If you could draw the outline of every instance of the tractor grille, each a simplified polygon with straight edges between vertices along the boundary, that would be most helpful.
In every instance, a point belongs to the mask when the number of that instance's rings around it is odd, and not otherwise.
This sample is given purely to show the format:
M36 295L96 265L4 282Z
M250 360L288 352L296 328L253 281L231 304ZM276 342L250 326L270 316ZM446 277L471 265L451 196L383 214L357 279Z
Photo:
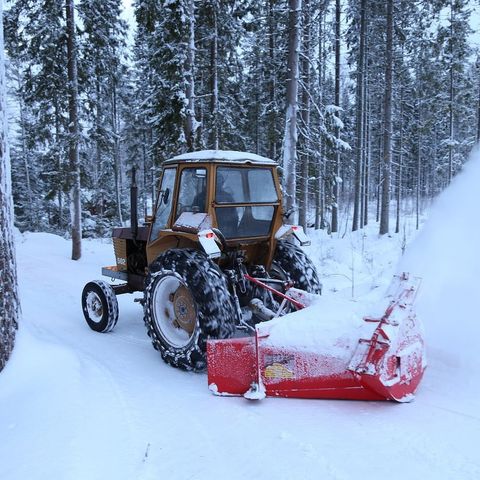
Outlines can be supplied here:
M127 243L125 239L115 238L113 239L115 258L116 256L116 262L119 270L127 270Z

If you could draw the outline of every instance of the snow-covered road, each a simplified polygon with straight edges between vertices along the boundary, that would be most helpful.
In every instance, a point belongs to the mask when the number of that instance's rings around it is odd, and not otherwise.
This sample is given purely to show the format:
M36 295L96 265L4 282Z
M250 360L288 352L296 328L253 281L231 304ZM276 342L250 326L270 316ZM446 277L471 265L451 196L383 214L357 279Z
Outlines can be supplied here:
M406 478L479 480L480 476L480 406L478 297L480 217L474 209L480 205L480 162L474 162L441 198L423 232L407 251L403 268L415 269L424 279L417 307L427 327L429 366L413 404L315 400L269 399L257 403L238 398L217 398L208 391L206 375L181 372L165 365L150 343L143 326L141 305L133 302L134 295L120 296L120 321L111 334L98 334L86 327L80 306L80 296L84 283L99 276L99 267L113 263L112 247L108 242L86 241L81 262L69 261L70 244L61 238L45 234L26 234L17 240L23 319L13 357L0 377L0 474L1 480L66 479L167 479L172 480L221 478L230 479L402 479ZM325 276L325 295L349 295L349 281L354 273L357 301L371 302L389 280L400 252L401 237L379 238L373 233L337 239L318 235L309 251Z

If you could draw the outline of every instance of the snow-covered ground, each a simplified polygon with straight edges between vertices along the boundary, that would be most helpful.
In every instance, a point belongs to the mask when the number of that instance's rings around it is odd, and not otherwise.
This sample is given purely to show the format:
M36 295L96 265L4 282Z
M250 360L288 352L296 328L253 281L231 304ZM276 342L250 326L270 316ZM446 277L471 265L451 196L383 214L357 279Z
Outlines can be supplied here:
M0 377L0 479L5 480L44 479L170 479L384 479L424 478L429 479L479 479L480 391L478 346L480 330L477 311L480 233L480 217L476 210L480 202L480 159L471 163L433 208L429 220L397 266L404 246L416 233L409 223L400 235L378 237L375 225L363 232L332 238L322 233L313 233L313 244L307 250L318 266L330 306L339 301L351 305L354 312L378 301L396 269L409 270L424 277L416 307L425 324L429 366L413 403L272 399L252 403L240 398L215 397L208 391L206 375L187 373L168 367L152 347L143 326L141 306L129 295L120 296L120 321L111 334L98 334L86 327L80 306L80 296L84 283L99 276L100 266L114 263L110 242L85 241L82 261L69 261L70 245L65 239L46 234L26 234L17 238L18 258L23 317L13 357ZM330 311L318 310L319 319L328 317Z

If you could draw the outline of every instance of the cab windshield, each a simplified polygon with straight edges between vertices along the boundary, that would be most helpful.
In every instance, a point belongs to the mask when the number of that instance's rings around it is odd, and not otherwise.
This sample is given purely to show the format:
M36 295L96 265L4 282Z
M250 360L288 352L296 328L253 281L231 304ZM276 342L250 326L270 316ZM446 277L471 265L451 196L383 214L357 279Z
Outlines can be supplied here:
M226 238L240 238L265 236L269 234L277 203L278 197L274 182L272 170L267 168L258 168L218 167L216 177L215 202L216 206L215 210L218 226Z

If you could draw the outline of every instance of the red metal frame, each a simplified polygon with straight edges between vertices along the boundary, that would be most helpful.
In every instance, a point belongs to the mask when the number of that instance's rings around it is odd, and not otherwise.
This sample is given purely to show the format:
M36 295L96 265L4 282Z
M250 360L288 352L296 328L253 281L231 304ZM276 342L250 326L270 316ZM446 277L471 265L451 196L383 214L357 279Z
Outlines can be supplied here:
M287 300L293 304L298 310L305 308L305 305L300 302L277 290L271 287L265 283L253 277L248 274L244 274L244 278L261 287L269 291L275 295L280 297L283 299Z

